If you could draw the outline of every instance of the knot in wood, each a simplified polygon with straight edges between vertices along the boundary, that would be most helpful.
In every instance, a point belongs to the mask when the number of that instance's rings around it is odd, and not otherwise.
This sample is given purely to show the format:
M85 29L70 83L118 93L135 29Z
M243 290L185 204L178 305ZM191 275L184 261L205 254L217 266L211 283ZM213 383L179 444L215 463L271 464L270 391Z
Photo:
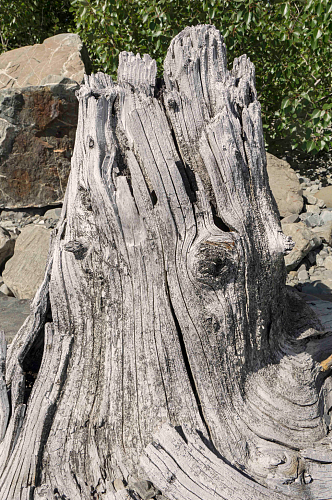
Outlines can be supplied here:
M94 146L94 141L92 137L90 137L89 140L89 148L91 148L91 150Z
M85 255L87 250L85 246L80 242L76 240L71 240L62 247L65 251L73 253L76 259L80 260L80 259L84 258Z
M235 245L234 241L221 241L203 240L191 250L189 263L193 276L200 282L215 287L222 287L228 284L233 278L236 273L235 251Z

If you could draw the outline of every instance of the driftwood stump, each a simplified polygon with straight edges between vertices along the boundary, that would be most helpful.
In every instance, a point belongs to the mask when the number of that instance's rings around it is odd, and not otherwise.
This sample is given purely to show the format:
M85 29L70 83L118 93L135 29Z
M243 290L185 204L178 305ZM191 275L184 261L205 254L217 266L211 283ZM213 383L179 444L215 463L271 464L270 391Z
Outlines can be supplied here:
M256 97L254 67L246 55L234 60L232 71L227 71L225 46L219 32L210 25L186 29L172 40L165 62L164 85L156 82L156 64L150 57L121 53L117 84L101 72L86 78L78 93L79 121L71 172L59 225L53 230L44 281L31 304L31 313L6 353L4 338L0 338L0 498L5 500L166 498L170 500L235 500L330 499L332 495L332 442L329 434L332 393L329 357L332 351L332 336L293 291L285 287L284 255L293 245L282 233L275 203L268 184L260 107Z

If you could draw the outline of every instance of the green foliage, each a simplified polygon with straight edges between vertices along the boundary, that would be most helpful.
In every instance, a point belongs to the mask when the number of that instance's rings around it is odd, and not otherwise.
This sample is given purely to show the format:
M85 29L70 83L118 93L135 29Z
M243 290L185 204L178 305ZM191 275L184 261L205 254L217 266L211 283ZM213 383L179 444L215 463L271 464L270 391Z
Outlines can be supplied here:
M40 43L46 38L62 32L68 32L70 28L74 28L73 19L73 14L69 12L70 4L70 0L0 0L0 53L9 50L17 48L22 46Z
M332 88L332 45L330 40L332 31L332 6L329 0L131 0L0 0L0 51L11 49L20 46L40 42L58 32L75 31L79 34L89 49L94 71L101 70L115 77L119 52L123 50L149 54L156 59L160 76L162 72L162 65L170 40L185 27L205 23L214 24L224 36L230 61L245 52L255 64L257 89L262 106L263 122L267 144L284 137L292 146L314 154L324 149L329 150L332 144Z
M123 50L149 54L156 59L160 75L167 48L172 38L186 26L207 23L214 24L222 33L227 45L229 61L245 52L255 64L257 87L262 108L265 136L268 143L278 138L284 137L291 142L293 148L299 148L312 153L331 148L332 135L331 128L332 106L331 102L332 46L330 40L332 28L332 6L329 0L278 0L269 2L265 0L108 0L71 0L71 10L75 15L76 29L89 48L93 61L94 71L101 70L115 76L119 52Z

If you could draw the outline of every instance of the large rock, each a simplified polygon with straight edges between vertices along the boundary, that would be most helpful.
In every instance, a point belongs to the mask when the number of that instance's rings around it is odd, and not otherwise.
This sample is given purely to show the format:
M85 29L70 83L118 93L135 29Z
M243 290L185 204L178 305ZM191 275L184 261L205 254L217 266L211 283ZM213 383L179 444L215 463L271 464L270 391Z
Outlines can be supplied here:
M29 87L21 89L0 91L0 208L18 208L56 204L63 200L69 174L71 157L74 145L77 122L78 104L75 92L78 84L58 84L42 87Z
M22 229L21 233L17 238L13 257L7 261L2 275L4 282L14 294L16 298L25 299L32 299L43 280L49 247L50 231L39 225L29 225Z
M267 170L271 189L278 206L279 212L281 217L286 217L292 214L299 214L303 207L303 203L302 190L298 179L294 170L292 170L287 162L277 158L271 154L267 153Z
M72 80L79 83L83 81L84 72L89 73L89 58L80 38L77 34L66 33L64 34L59 34L47 39L41 44L23 47L6 52L0 55L0 89L21 88L31 86L37 86L62 82L64 78Z
M322 241L319 236L314 233L302 222L292 224L288 224L286 223L282 224L282 230L286 236L291 236L295 244L294 248L292 250L289 254L285 256L285 263L288 272L296 268L307 254L312 250L320 246Z

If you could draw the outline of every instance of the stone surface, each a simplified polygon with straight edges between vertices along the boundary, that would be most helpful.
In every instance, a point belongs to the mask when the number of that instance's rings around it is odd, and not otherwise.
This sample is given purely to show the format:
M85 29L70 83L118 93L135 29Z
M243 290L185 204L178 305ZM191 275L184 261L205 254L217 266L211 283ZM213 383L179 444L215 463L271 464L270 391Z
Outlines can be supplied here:
M281 218L282 217L286 217L292 214L299 214L303 207L302 188L294 170L292 170L287 162L279 159L267 152L267 170L271 189L277 203Z
M23 47L6 52L0 55L0 89L20 88L30 86L47 85L53 83L59 83L65 79L72 80L81 84L85 72L89 74L90 70L90 65L87 52L78 34L68 33L63 34L59 34L47 39L41 44Z
M332 208L332 186L328 186L321 189L317 192L317 198L321 199L325 202L326 206Z
M30 300L26 299L18 299L14 297L10 297L0 293L0 321L1 329L4 330L7 343L10 343L26 319L30 312Z
M2 275L4 282L12 291L17 298L26 299L32 299L43 280L48 252L49 246L50 231L38 225L29 225L23 229L16 241L15 249L13 257L7 261Z
M295 269L301 262L304 257L312 250L320 246L321 244L321 239L314 233L310 230L306 226L303 222L299 222L294 224L282 224L283 231L286 236L291 236L295 244L294 248L292 250L289 254L285 256L285 262L287 270L288 271Z
M13 255L14 251L15 243L15 239L11 237L11 234L4 228L0 226L0 269L8 259Z
M78 84L44 86L46 87L29 87L18 90L0 90L0 208L18 208L49 205L58 203L63 199L70 170L70 163L74 144L77 122L78 104L75 92ZM5 130L7 137L1 137L1 130Z

